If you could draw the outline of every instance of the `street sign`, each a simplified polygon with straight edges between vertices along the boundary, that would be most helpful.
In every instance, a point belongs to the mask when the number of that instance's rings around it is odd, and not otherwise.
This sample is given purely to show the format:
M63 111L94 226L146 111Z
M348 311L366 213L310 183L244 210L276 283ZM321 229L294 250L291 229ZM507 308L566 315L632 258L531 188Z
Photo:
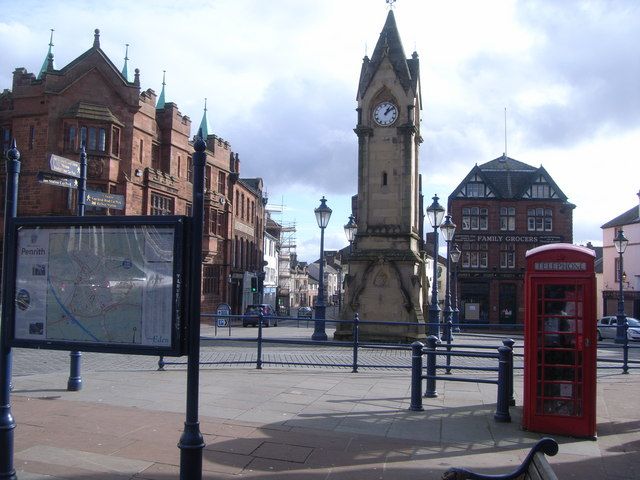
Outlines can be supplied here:
M124 196L122 195L107 193L96 191L86 191L86 204L90 206L122 210L124 209Z
M222 303L217 306L216 315L230 315L231 309L229 305L225 303ZM224 327L228 325L229 319L228 317L217 317L216 321L218 327Z
M78 181L74 178L69 178L69 177L53 173L42 172L38 172L36 177L38 182L44 184L62 187L77 189L78 187Z
M64 175L73 177L80 178L80 163L51 153L49 160L49 164L52 171L60 173Z

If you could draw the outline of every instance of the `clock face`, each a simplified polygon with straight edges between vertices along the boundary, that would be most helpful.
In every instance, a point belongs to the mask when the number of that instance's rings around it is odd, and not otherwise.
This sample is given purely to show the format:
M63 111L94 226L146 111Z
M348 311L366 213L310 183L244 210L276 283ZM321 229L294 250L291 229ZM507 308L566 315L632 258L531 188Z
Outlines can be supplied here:
M376 106L373 113L373 117L375 122L379 125L383 126L387 126L391 125L396 121L398 114L398 109L393 103L385 101Z

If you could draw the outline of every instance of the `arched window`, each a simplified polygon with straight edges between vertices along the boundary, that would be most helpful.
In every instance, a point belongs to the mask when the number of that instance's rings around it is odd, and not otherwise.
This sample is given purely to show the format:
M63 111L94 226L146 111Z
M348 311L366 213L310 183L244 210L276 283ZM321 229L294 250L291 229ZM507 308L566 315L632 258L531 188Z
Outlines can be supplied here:
M382 186L387 186L388 181L388 177L387 172L383 172L382 175Z

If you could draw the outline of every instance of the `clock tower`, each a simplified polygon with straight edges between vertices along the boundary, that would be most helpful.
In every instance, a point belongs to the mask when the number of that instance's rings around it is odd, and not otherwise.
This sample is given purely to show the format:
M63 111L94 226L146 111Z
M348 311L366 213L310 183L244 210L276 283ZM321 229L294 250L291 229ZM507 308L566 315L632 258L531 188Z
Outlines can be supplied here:
M357 124L354 130L358 138L358 192L354 212L358 229L349 259L349 268L345 283L345 301L341 316L345 319L352 319L357 312L361 320L374 321L401 322L408 325L361 325L360 334L363 339L401 341L412 340L423 336L425 331L423 310L427 293L424 258L422 250L422 220L418 152L420 142L420 118L421 102L418 55L414 52L410 59L405 56L392 9L390 11L371 58L364 56L357 93ZM347 338L351 332L351 325L345 324L337 328L336 337Z

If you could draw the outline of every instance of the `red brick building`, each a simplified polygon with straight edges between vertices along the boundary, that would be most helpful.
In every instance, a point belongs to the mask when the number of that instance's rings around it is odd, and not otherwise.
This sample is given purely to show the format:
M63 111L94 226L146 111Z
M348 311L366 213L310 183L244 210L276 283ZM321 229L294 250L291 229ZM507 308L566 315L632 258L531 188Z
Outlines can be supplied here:
M458 291L460 318L465 322L512 324L524 322L524 290L525 254L527 250L546 243L572 243L572 216L575 205L569 203L566 196L543 167L536 168L508 157L502 156L487 163L475 166L448 198L448 210L457 226L455 240L462 252L458 265Z
M81 144L86 146L88 165L87 189L124 196L124 211L86 206L86 215L182 215L191 213L193 164L192 159L191 119L180 112L174 103L165 101L165 82L159 98L152 89L142 90L138 69L132 82L128 80L126 67L118 69L100 48L100 32L96 29L92 47L60 70L55 69L51 52L38 76L21 67L14 71L12 88L0 93L0 139L4 154L14 137L21 154L21 171L19 191L18 215L76 215L76 196L74 190L38 183L38 172L49 172L49 155L54 154L78 161ZM262 270L262 257L264 209L262 199L262 180L256 179L245 181L240 178L240 159L227 142L208 131L205 111L201 125L207 146L205 209L205 235L203 246L203 312L211 311L221 302L230 303L235 313L240 312L246 302L253 303L246 280ZM0 173L1 194L4 202L5 168Z

